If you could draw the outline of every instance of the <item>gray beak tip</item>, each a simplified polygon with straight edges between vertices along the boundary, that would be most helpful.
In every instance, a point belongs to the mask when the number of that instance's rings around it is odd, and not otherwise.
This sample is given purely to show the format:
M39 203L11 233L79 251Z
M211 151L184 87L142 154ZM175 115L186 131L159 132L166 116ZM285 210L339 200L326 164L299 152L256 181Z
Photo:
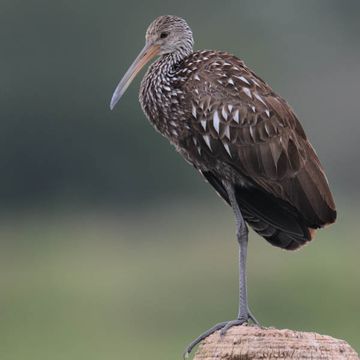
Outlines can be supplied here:
M118 96L118 92L117 89L116 89L111 100L110 105L110 110L112 111L116 105L120 98L120 96Z

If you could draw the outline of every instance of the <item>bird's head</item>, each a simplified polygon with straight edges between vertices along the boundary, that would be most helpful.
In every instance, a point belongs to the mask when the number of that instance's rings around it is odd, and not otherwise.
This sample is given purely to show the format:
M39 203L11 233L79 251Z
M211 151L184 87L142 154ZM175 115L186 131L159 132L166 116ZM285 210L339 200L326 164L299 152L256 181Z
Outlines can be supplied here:
M113 109L137 74L143 67L147 63L156 56L169 54L173 53L178 54L180 58L184 57L192 52L193 42L192 32L185 20L179 17L168 15L157 17L152 23L151 23L146 32L146 40L145 45L125 74L115 90L111 99L110 108Z
M185 20L179 17L168 15L164 16L160 16L151 23L146 32L146 43L150 43L159 48L158 54L160 55L177 52L184 53L188 53L192 51L193 41L193 37L192 32Z

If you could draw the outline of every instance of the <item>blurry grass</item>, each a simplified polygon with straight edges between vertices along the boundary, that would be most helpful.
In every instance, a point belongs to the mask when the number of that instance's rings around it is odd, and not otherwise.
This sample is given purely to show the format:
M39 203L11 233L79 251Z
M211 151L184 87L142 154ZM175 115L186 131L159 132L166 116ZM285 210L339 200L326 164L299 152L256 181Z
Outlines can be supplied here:
M47 214L35 212L4 218L0 227L0 358L6 360L39 359L78 359L180 359L184 346L203 331L217 322L234 318L237 310L237 250L231 211L215 198L212 203L200 204L186 202L129 212L77 211ZM356 349L360 350L359 311L360 289L358 263L360 246L355 229L357 212L351 215L351 207L343 210L340 203L340 216L337 225L320 232L314 242L300 251L291 253L277 250L251 232L249 255L249 293L252 310L263 325L319 332L345 339Z

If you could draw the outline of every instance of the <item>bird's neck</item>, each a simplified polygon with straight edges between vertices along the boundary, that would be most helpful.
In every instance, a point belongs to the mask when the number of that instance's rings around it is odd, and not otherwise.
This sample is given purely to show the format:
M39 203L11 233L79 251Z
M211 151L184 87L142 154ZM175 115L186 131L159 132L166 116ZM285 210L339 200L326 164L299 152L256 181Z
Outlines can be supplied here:
M159 106L166 105L167 100L169 100L169 96L174 84L177 80L177 74L176 74L178 66L186 56L187 57L192 51L180 51L179 51L163 55L150 66L142 81L140 92L140 100L143 106L146 102L148 106L151 104L158 109Z
M181 89L182 78L177 71L183 59L192 53L190 52L176 52L163 55L150 66L142 81L139 98L143 110L154 127L165 136L169 136L169 126L168 122L171 118L171 114L175 112L180 105L181 100L183 96Z
M175 65L178 63L179 63L186 57L190 55L193 51L192 47L182 47L177 50L177 51L167 54L162 55L162 56L159 60L163 59L166 61Z
M177 66L181 61L192 53L192 48L180 48L180 49L174 52L167 54L162 55L155 63L154 61L153 67L155 68L163 74L165 75L172 76L173 74L176 70Z

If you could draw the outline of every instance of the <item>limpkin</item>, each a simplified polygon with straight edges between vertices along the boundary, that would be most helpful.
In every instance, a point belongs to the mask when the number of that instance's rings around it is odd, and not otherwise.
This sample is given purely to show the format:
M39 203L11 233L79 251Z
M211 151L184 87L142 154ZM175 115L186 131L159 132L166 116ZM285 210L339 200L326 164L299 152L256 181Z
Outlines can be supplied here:
M231 326L244 324L250 320L257 322L249 310L247 298L246 269L248 230L246 223L272 245L289 250L297 249L312 239L316 229L334 222L336 218L335 204L323 169L317 156L294 112L284 99L275 93L271 87L246 66L242 60L226 52L204 50L193 52L193 34L185 19L167 15L156 18L147 29L145 46L129 68L114 92L110 106L112 110L141 68L155 56L161 56L149 68L141 83L139 99L144 112L156 130L166 137L181 155L201 173L217 192L232 208L235 214L239 252L239 309L237 319L217 324L193 341L186 351L187 355L204 337L220 329L223 335Z

